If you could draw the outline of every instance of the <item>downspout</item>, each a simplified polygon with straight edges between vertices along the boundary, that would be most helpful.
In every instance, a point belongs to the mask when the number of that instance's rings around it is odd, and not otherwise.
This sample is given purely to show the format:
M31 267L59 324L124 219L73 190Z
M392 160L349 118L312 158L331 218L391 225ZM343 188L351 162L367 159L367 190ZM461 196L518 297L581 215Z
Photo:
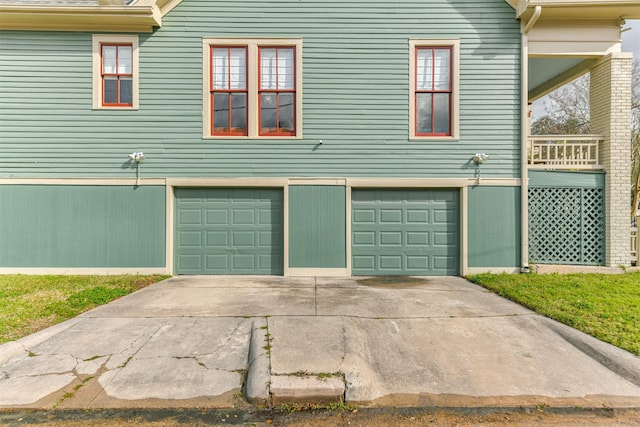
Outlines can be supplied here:
M528 116L529 112L528 99L528 34L535 25L541 14L542 10L541 6L536 6L532 15L526 25L522 26L521 47L521 273L529 273L528 216L528 138L530 133Z
M542 10L542 6L539 5L535 6L534 11L531 17L528 21L524 29L523 30L523 35L527 35L537 22L541 15Z

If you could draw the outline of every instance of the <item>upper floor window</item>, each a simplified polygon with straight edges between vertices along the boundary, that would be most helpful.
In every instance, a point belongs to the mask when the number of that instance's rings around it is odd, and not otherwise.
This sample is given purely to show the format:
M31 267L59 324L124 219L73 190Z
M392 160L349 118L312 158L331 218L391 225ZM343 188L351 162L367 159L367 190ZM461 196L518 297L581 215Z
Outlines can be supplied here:
M93 108L138 109L138 36L93 35L93 95Z
M259 63L260 67L259 86L260 135L280 135L291 136L295 134L295 47L281 47L267 48L259 47Z
M205 58L204 83L206 96L204 100L204 137L249 137L253 138L270 137L302 138L301 127L302 106L301 93L301 57L302 43L300 39L231 39L203 39L203 46Z
M411 52L411 85L410 118L411 138L457 138L458 132L458 86L459 74L458 70L459 42L447 40L411 40L410 44Z
M212 135L247 135L247 51L246 47L235 48L231 47L212 47L211 81Z
M101 44L102 70L102 102L103 106L126 106L131 107L133 104L133 82L132 53L133 49L131 44Z

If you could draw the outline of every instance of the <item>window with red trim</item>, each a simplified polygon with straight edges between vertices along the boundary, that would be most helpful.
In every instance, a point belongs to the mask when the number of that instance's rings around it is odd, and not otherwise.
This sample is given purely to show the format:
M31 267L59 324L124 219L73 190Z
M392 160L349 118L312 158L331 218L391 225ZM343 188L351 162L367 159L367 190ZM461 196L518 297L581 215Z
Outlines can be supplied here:
M452 136L451 128L452 124L452 47L448 46L426 47L416 47L415 94L415 130L416 136Z
M248 113L247 64L247 47L211 46L211 72L210 87L212 111L211 115L211 135L223 135L246 136L247 132Z
M128 107L133 106L133 48L132 44L113 44L103 43L100 48L101 60L102 102L102 106Z
M259 108L259 136L292 136L296 134L295 124L296 120L295 114L296 108L296 90L295 47L259 47L259 88L258 92Z

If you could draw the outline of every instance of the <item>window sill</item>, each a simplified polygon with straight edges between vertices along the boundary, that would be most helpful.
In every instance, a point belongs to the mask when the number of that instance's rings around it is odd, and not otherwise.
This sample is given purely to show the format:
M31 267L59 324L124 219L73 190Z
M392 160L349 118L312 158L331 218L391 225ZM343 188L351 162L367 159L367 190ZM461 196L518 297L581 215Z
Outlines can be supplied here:
M261 141L268 140L278 141L285 140L303 140L302 136L241 136L233 135L225 136L221 135L219 136L203 135L202 139L205 140L263 140Z
M457 136L411 136L413 137L409 137L409 141L447 141L449 142L454 141L459 141L460 138Z

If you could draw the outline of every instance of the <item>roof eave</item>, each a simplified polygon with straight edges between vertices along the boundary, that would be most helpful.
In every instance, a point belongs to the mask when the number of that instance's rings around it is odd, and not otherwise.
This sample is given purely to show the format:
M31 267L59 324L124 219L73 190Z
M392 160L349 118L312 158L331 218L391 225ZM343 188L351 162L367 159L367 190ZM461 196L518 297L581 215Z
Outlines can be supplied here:
M0 30L82 31L121 32L152 32L155 27L161 27L161 13L158 7L154 5L114 6L32 6L0 5L0 14L4 17L0 22Z

